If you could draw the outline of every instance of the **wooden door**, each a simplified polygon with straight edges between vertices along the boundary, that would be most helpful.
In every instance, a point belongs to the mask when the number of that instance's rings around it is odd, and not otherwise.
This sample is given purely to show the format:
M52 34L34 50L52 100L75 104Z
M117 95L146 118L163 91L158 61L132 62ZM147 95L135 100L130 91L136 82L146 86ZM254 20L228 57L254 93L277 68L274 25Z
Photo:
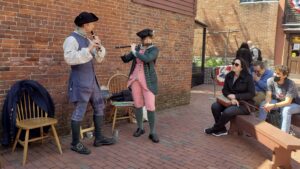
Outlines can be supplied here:
M289 40L289 44L288 61L288 66L290 70L290 73L296 74L300 74L300 34L293 34L295 35L291 35Z

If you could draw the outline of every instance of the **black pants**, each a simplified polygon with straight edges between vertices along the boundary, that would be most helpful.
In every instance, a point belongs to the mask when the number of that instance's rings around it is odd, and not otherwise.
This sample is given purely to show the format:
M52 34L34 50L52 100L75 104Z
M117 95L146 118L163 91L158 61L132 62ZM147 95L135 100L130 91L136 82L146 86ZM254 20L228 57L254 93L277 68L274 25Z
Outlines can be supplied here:
M214 103L213 103L211 107L212 113L214 117L215 120L214 129L219 130L220 130L224 129L226 124L237 115L248 115L249 113L246 109L239 107L235 106L225 107L220 104L216 102Z

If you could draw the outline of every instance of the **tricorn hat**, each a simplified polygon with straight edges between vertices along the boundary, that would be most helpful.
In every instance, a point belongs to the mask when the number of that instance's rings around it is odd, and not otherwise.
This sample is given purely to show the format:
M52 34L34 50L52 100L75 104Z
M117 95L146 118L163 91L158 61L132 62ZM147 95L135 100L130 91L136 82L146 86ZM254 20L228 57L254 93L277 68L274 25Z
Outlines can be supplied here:
M145 29L136 33L136 35L140 37L142 39L143 39L149 36L152 37L154 35L154 31L150 29L146 28L148 29Z
M92 22L98 21L99 18L95 15L96 14L86 12L82 12L75 18L74 22L77 26L81 27L84 24Z

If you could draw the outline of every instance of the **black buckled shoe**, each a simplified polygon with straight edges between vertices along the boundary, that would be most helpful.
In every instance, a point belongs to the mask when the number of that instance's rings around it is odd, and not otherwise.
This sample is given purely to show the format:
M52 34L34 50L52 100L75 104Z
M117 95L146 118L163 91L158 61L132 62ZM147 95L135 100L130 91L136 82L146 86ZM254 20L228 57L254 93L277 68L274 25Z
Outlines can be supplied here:
M152 142L157 143L159 142L159 138L158 138L157 134L150 134L149 137L150 140L152 140Z
M96 147L97 147L104 145L111 145L116 143L115 139L113 138L109 138L102 136L101 139L96 139L94 140L94 144L92 144Z
M138 128L134 133L133 135L134 137L138 137L145 133L145 130L143 129Z
M91 153L92 152L81 143L80 142L78 143L74 146L75 145L71 145L71 150L72 150L80 154L84 154L87 155Z

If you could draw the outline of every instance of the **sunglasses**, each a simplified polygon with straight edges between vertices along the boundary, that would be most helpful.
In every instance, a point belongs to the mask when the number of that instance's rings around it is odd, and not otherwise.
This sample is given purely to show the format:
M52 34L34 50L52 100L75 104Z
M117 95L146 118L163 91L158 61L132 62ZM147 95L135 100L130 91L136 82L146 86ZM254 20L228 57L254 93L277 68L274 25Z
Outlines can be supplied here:
M232 65L235 65L233 66L237 67L241 64L233 62L232 61Z

